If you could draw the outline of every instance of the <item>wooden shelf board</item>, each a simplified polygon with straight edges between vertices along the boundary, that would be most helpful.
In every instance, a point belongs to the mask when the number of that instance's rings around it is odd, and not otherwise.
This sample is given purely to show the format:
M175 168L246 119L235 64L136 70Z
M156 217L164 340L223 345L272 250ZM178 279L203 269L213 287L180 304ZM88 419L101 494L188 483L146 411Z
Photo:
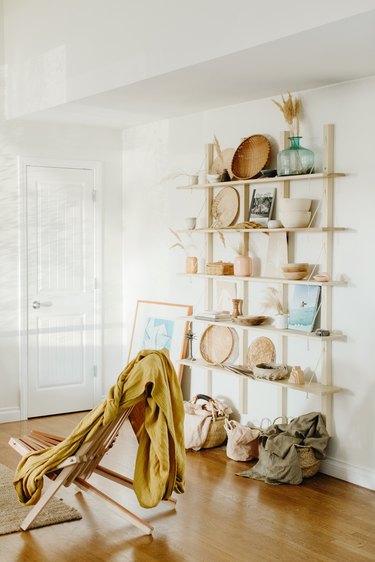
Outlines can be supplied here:
M346 340L346 335L338 332L337 333L333 333L329 336L318 336L313 332L306 332L289 329L278 329L271 325L267 324L255 326L248 326L229 321L216 321L199 319L192 316L180 317L181 320L192 322L196 322L213 325L218 325L226 327L237 328L244 330L249 330L271 332L276 335L279 335L306 338L318 341L335 341L339 340L343 341Z
M263 233L270 234L280 232L303 232L307 233L314 232L320 233L325 232L342 232L350 229L343 227L322 227L286 228L281 228L274 229L262 228L247 229L235 228L228 228L218 229L212 228L190 229L178 230L178 232L191 234L196 232L199 233L247 233L252 234Z
M284 176L276 176L272 178L262 178L242 180L236 180L224 182L207 183L182 186L177 186L177 189L191 190L195 190L219 187L223 188L233 186L248 184L259 184L274 183L290 181L310 180L321 179L327 179L345 176L345 173L336 172L331 174L317 173L300 175Z
M313 382L300 385L289 384L286 380L276 380L274 381L262 379L253 379L245 375L235 373L217 365L210 365L198 359L194 361L184 359L179 361L179 364L195 368L201 368L207 370L212 370L246 379L264 384L270 384L281 388L285 388L319 396L340 392L342 389L339 387L331 385L324 385L319 383Z
M196 274L184 273L178 273L177 275L197 278L206 279L210 279L210 278L223 280L234 281L244 281L258 283L268 283L291 284L296 285L300 284L307 285L332 286L346 286L347 282L341 281L320 282L313 280L290 280L282 278L260 277L249 277L229 275L217 275L197 273Z

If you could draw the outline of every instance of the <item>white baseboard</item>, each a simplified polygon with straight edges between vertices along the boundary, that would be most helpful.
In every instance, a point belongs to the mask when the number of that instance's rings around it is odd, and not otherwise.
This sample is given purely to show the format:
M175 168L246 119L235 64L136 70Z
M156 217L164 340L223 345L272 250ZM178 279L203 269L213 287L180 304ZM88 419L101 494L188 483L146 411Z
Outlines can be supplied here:
M6 423L11 422L18 421L21 419L21 415L20 410L19 408L0 408L0 423Z
M370 469L358 466L342 461L327 457L321 464L320 472L345 481L373 490L375 490L375 471Z

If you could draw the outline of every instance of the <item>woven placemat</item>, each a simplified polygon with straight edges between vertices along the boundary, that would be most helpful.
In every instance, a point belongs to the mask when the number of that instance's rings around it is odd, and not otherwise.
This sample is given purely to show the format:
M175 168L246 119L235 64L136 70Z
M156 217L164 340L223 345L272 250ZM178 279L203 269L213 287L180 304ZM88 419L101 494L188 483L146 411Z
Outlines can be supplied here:
M0 535L4 535L21 531L20 525L32 508L33 506L27 507L19 503L13 483L14 472L7 467L0 464ZM71 521L82 519L82 517L78 511L64 503L62 499L54 497L48 503L34 521L29 528L31 529Z

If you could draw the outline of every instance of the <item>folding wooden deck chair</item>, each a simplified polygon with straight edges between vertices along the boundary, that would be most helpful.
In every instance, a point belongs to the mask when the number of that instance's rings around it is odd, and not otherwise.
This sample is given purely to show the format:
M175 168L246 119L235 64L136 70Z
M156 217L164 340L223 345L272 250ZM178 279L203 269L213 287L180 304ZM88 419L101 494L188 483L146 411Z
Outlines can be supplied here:
M81 490L92 494L106 501L131 523L147 534L152 534L153 527L100 490L88 481L91 475L95 473L116 483L129 488L133 488L133 480L100 465L101 460L113 445L124 422L129 418L136 435L142 423L142 404L137 404L136 406L125 411L119 415L109 424L101 428L91 440L81 445L75 454L59 464L55 470L47 475L52 481L20 526L22 530L27 530L33 521L63 484L66 487L73 484ZM12 437L8 443L22 456L31 451L38 451L56 445L65 438L34 430L29 435L18 439ZM171 497L168 501L175 506L176 500Z

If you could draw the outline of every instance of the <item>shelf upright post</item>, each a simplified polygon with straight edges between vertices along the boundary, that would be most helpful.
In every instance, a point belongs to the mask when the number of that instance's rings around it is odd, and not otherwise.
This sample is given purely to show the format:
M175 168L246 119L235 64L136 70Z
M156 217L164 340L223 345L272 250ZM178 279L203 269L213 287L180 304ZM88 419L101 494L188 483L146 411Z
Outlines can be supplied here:
M248 413L248 382L245 378L241 377L238 382L239 384L239 401L240 411L243 415ZM243 192L242 220L247 222L248 218L250 198L249 199L250 183L245 182L242 187ZM245 280L240 284L242 285L243 307L244 315L249 314L249 284ZM240 334L240 348L242 351L241 357L247 357L248 341L248 330L242 330ZM242 239L244 255L248 255L249 251L249 232L242 232Z
M288 393L286 388L283 387L278 390L278 410L281 416L287 416L288 410ZM288 364L288 338L284 335L280 335L281 355L281 364ZM284 181L279 183L278 195L281 195L282 198L290 198L290 181ZM287 148L289 143L290 131L282 131L280 137L280 150ZM280 290L282 303L285 311L288 305L288 285L283 284ZM293 261L292 258L290 244L290 238L288 241L288 262ZM289 238L289 233L287 235Z
M213 279L207 279L205 284L204 307L207 310L213 310ZM212 208L214 196L214 187L209 187L206 192L207 193L206 216L206 223L208 228L211 228L212 224ZM205 145L205 168L208 173L211 169L214 158L214 143L209 143ZM205 255L208 263L213 261L213 232L205 234ZM206 394L212 397L212 379L213 375L212 370L208 370L205 378Z
M323 158L323 172L325 176L329 176L334 170L334 124L325 124L323 130L323 139L324 143ZM324 205L324 225L328 227L333 227L333 213L334 181L333 177L325 177L323 180L323 192L322 197ZM323 285L321 289L321 326L325 329L332 330L332 287ZM332 342L327 340L322 343L322 348L321 383L327 385L332 385ZM333 230L322 233L325 246L325 251L322 266L323 270L327 272L332 279L333 270ZM332 395L323 395L321 404L322 412L326 418L326 424L328 432L332 435L332 410L333 402Z

